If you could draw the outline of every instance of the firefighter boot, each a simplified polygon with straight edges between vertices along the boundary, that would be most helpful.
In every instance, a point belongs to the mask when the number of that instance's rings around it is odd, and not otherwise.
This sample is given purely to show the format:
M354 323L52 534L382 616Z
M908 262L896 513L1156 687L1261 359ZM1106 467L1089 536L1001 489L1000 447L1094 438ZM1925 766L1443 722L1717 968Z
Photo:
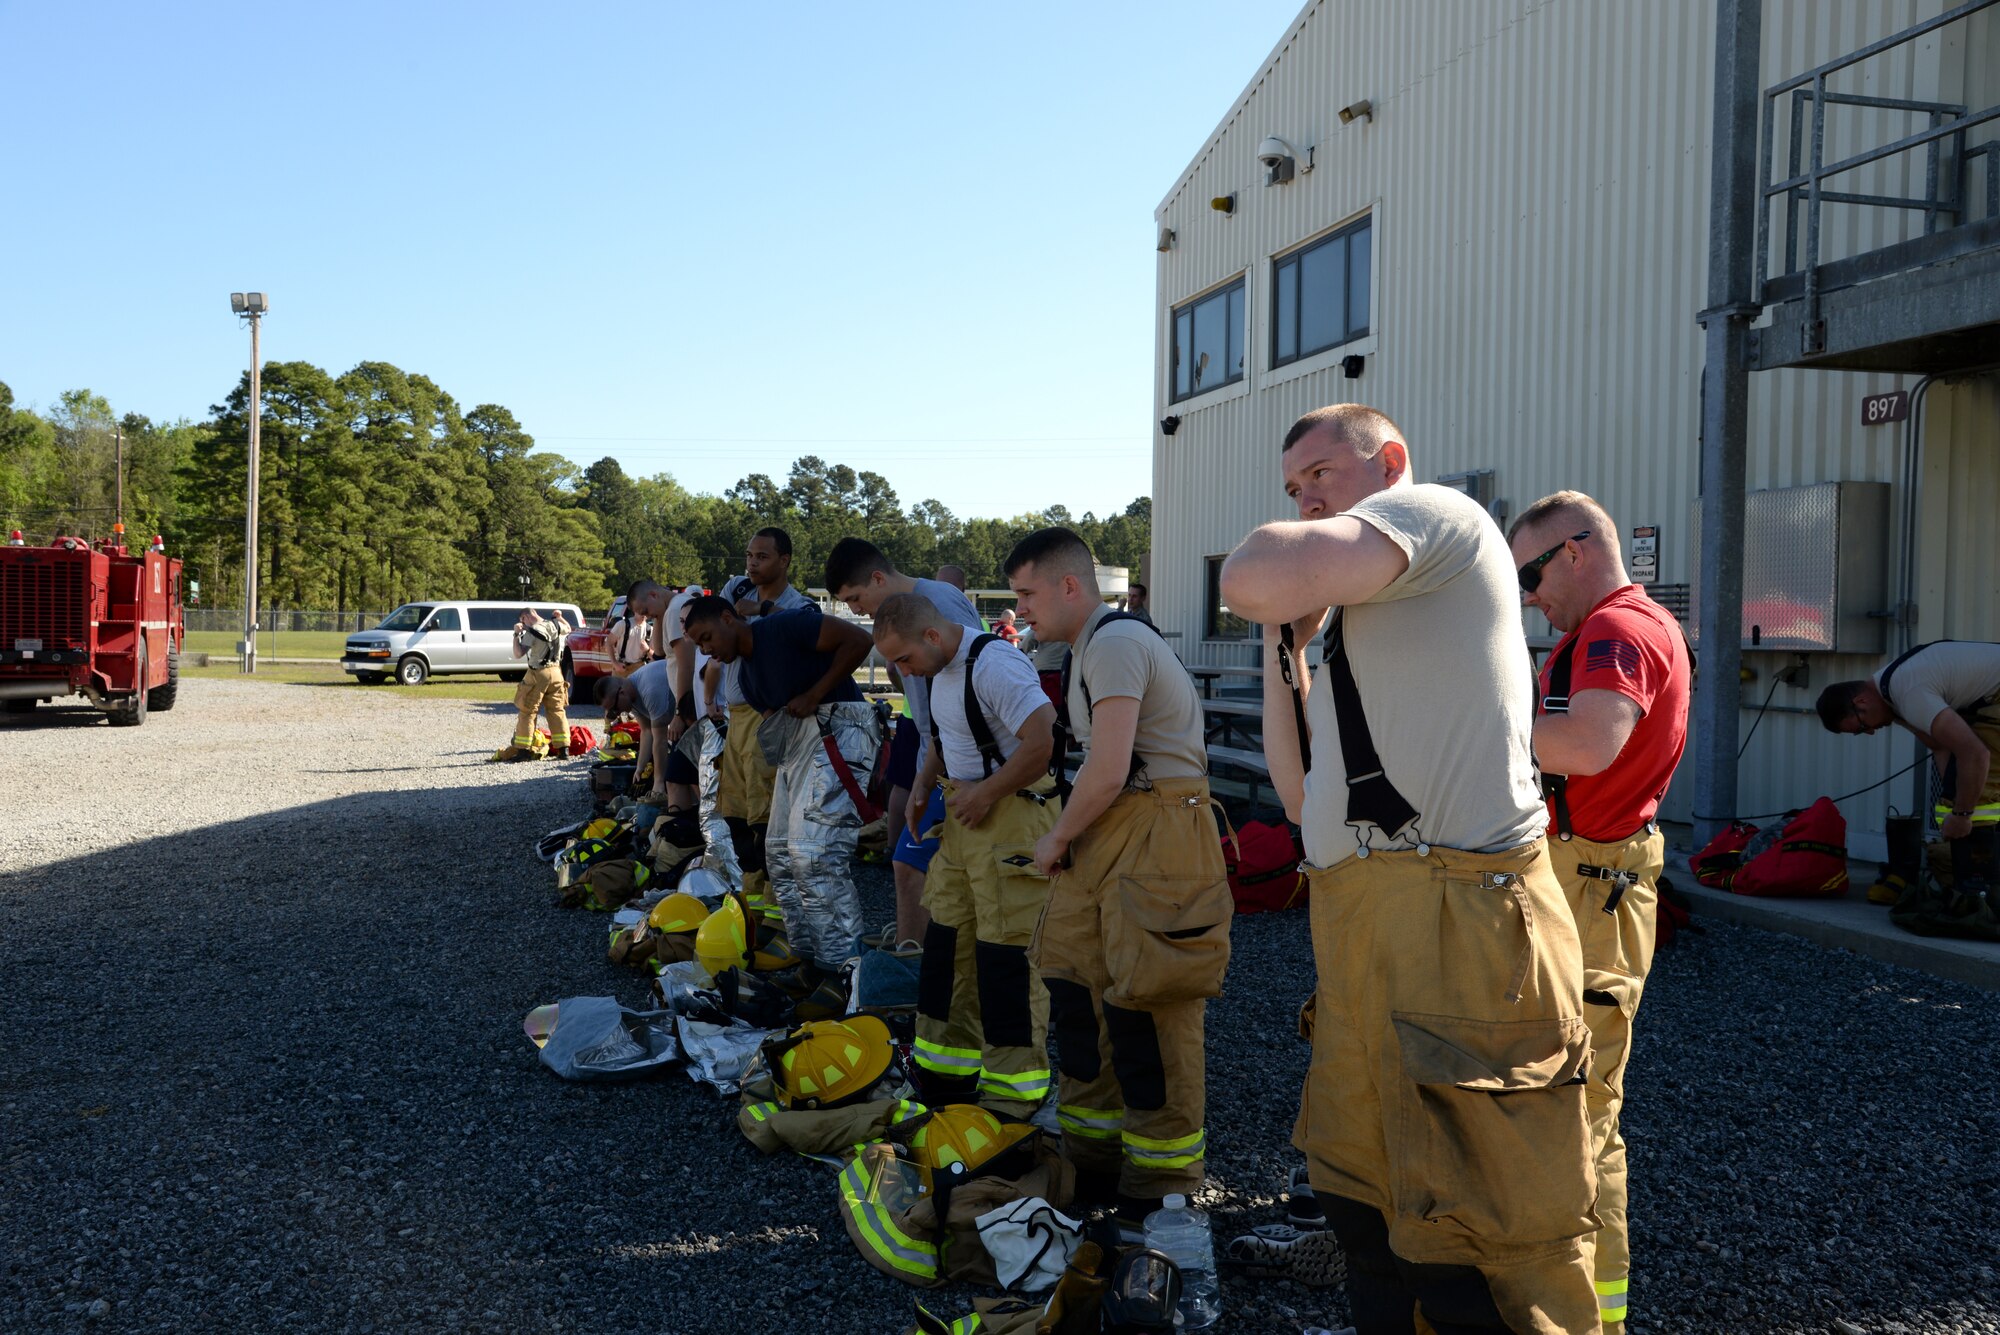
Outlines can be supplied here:
M1975 825L1967 835L1951 842L1955 888L1945 908L1935 918L1940 934L1973 939L2000 940L2000 915L1996 914L1996 860L2000 860L2000 825L1990 823Z
M1919 882L1924 870L1922 817L1913 816L1904 817L1892 816L1887 819L1887 862L1880 876L1868 889L1867 896L1870 903L1893 906L1910 886Z

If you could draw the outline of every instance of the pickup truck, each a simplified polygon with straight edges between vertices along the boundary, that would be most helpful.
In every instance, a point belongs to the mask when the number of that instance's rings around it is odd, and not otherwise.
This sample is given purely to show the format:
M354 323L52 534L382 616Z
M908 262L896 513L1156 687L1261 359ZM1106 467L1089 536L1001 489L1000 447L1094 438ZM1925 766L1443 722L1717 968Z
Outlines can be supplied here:
M611 675L611 652L607 642L610 630L624 616L626 597L619 595L599 625L577 629L566 638L562 665L572 703L595 703L599 679Z

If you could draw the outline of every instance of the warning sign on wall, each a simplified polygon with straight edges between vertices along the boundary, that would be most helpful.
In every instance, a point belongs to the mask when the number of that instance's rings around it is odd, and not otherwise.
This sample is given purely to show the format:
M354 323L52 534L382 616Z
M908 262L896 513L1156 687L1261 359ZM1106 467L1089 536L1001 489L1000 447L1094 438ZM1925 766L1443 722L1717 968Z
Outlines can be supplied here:
M1654 584L1659 582L1659 527L1655 525L1633 527L1629 554L1630 576L1633 582L1640 584Z

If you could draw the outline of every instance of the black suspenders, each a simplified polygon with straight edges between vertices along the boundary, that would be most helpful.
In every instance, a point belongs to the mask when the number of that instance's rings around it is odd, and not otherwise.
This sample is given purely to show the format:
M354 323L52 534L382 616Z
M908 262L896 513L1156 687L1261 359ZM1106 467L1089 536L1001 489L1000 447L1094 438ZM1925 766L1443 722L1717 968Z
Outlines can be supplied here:
M974 638L967 654L964 693L964 707L968 728L981 757L985 777L990 777L1005 759L986 721L975 692L973 672L979 654L986 645L1000 637L991 633L983 633ZM938 702L933 694L930 704L932 744L941 758L942 748L936 721Z
M1347 823L1357 831L1360 856L1366 856L1369 850L1362 824L1374 825L1391 839L1403 836L1420 816L1387 776L1374 743L1345 649L1344 608L1336 610L1326 631L1324 661L1340 735L1341 760L1347 789Z
M1052 753L1051 770L1057 797L1067 802L1072 787L1066 772L1065 764L1071 727L1068 705L1069 693L1077 651L1073 648L1066 652L1062 670ZM1164 640L1164 635L1154 624L1130 612L1114 611L1106 614L1092 632L1093 637L1104 626L1116 621L1138 621ZM1136 786L1145 767L1135 748L1127 778L1127 787ZM1086 717L1093 712L1087 681L1084 685Z
M1572 658L1579 636L1573 636L1555 653L1550 665L1548 693L1540 698L1536 714L1568 713L1572 674ZM1553 805L1558 839L1568 841L1574 837L1566 794L1567 775L1542 772L1540 776L1543 792Z

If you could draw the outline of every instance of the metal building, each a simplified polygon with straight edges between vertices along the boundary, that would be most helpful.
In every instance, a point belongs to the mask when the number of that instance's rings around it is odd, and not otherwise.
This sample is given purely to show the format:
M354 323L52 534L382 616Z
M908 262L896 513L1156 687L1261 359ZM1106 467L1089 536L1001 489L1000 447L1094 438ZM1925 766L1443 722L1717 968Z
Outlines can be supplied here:
M1219 561L1252 526L1290 514L1276 468L1284 430L1304 410L1349 399L1382 408L1405 429L1419 481L1449 481L1482 499L1501 522L1547 492L1574 486L1597 496L1620 522L1629 565L1696 635L1705 345L1697 315L1708 310L1714 106L1750 107L1730 69L1717 81L1718 6L1703 2L1609 6L1597 0L1315 0L1305 6L1159 206L1152 612L1191 663L1252 664L1260 642L1216 597ZM1741 737L1769 697L1740 767L1732 813L1763 813L1862 787L1910 761L1908 737L1833 738L1810 709L1821 685L1870 672L1895 645L1941 638L2000 639L2000 377L1977 371L2000 356L2000 5L1903 0L1721 0L1725 18L1749 7L1761 180L1741 216L1765 216L1743 268L1757 286L1738 332L1747 376L1742 489L1722 520L1743 525ZM1844 803L1856 855L1879 858L1887 803L1909 809L1912 780ZM1692 818L1694 738L1664 815ZM1937 136L1830 175L1825 168L1943 127ZM1549 626L1528 613L1530 642L1549 643Z

